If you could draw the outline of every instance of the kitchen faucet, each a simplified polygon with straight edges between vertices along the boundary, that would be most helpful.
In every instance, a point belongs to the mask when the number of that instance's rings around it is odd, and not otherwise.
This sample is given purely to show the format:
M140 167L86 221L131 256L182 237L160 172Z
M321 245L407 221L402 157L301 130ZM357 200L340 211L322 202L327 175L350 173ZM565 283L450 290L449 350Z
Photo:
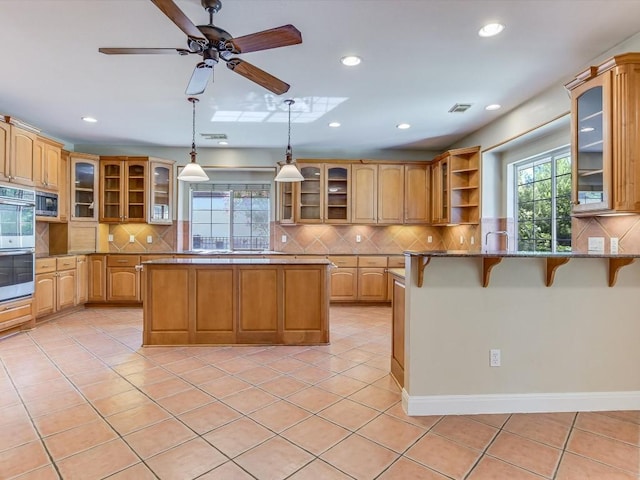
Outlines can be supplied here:
M498 235L502 235L506 236L506 250L509 251L509 246L510 236L507 230L502 230L500 231L492 231L488 232L485 236L485 246L487 245L489 236L493 234Z

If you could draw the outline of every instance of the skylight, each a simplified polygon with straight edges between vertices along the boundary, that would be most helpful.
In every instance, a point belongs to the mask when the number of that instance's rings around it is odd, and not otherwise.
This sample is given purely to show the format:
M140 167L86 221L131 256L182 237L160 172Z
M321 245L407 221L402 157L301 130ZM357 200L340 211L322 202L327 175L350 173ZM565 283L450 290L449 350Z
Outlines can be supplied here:
M241 111L218 109L211 118L211 122L245 122L258 123L263 122L284 123L288 121L287 105L268 95L261 99L246 105L246 109ZM291 123L310 123L317 120L349 98L346 97L296 97L291 109Z

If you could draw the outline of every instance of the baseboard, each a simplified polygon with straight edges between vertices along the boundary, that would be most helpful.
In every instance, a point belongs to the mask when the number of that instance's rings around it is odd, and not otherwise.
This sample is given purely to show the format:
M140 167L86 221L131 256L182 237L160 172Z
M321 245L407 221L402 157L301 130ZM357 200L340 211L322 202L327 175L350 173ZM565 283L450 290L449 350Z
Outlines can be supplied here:
M582 411L640 410L640 391L620 392L591 392L567 393L462 395L410 396L403 388L402 395L402 405L407 414L413 416L473 414L512 413L569 412Z

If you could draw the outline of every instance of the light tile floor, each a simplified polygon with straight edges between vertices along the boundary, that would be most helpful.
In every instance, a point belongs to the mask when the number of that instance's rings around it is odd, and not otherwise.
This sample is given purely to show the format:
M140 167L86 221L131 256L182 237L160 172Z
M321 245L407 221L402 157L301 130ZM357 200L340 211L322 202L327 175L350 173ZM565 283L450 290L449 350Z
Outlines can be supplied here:
M331 345L314 347L239 347L141 348L141 309L87 309L38 326L35 330L0 341L0 478L39 479L254 479L409 479L530 480L638 479L640 472L640 411L426 417L408 417L402 412L400 391L389 375L390 309L386 307L335 307L331 308Z

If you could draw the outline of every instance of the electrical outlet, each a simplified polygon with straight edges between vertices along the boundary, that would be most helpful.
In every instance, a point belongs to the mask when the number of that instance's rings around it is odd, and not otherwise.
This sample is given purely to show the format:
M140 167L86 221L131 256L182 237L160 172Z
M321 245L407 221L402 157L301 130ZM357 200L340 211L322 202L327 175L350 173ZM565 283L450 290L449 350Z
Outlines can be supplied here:
M433 242L433 238L430 234L427 238L427 243L431 243Z
M470 244L473 245L475 244L475 238L472 236L470 239Z
M286 243L287 241L287 235L282 235L281 237L281 241L282 243Z
M619 239L616 237L612 237L610 240L610 253L613 254L617 254L619 250Z
M147 243L149 244L153 243L153 239L152 235L148 235L146 239Z
M501 365L501 353L500 349L491 349L490 352L490 366L493 367L500 367Z
M356 235L356 242L359 243L361 242L361 235Z
M109 242L113 242L114 241L114 237L113 234L108 234L108 240Z
M604 237L588 237L588 253L604 253Z
M129 241L130 243L134 243L135 241L135 237L134 235L130 235L129 237Z
M460 235L459 241L460 239L460 244L463 245L464 243L464 236L462 235Z

